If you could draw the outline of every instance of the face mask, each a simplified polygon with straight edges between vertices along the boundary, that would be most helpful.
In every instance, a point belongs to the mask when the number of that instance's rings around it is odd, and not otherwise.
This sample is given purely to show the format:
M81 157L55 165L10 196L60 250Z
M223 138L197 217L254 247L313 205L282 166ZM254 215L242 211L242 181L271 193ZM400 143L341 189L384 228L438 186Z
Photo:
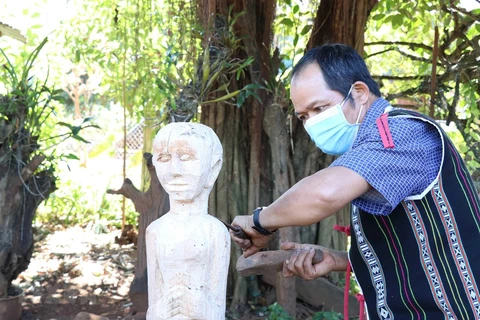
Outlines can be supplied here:
M343 112L342 107L346 101L353 87L352 87L343 102L316 115L305 122L305 129L316 145L318 147L325 153L338 156L341 155L350 150L356 137L360 125L358 121L364 105L361 106L356 123L355 124L351 124L347 121Z

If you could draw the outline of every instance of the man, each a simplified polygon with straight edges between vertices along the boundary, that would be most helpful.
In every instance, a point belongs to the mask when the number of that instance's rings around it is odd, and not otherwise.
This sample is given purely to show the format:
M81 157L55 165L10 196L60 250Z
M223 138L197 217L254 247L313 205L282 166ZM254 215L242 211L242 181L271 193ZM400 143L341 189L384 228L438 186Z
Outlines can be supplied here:
M301 59L292 72L291 95L296 114L317 146L326 153L340 156L329 167L301 180L268 207L256 209L253 215L236 217L232 224L240 226L251 237L251 241L231 237L244 251L245 257L253 254L266 246L274 229L290 226L303 226L315 223L333 214L348 203L353 203L351 219L351 246L349 254L324 248L323 262L311 265L315 246L292 243L281 244L283 249L298 249L284 266L284 275L312 279L334 271L346 270L351 265L365 298L366 312L371 319L480 319L479 291L475 280L480 277L480 257L475 248L480 242L480 204L470 176L460 156L447 136L434 121L418 113L402 110L393 110L386 100L381 98L378 86L372 79L363 59L351 48L345 45L333 44L312 49Z

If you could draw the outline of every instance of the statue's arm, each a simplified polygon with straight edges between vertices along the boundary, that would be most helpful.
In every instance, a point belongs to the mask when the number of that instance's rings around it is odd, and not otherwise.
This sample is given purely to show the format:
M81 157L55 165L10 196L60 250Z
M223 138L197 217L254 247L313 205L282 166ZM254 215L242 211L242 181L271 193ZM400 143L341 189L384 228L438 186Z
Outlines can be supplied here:
M223 232L225 230L220 230L223 231L216 237L214 237L211 253L212 255L212 265L213 267L211 271L212 279L210 286L214 288L213 292L217 292L221 296L225 295L226 288L228 275L228 269L230 257L230 249L231 251L230 238L228 232Z
M147 244L147 266L148 284L148 288L149 306L159 302L162 297L163 283L163 279L159 263L158 243L154 233L151 229L147 229L147 238L146 236Z

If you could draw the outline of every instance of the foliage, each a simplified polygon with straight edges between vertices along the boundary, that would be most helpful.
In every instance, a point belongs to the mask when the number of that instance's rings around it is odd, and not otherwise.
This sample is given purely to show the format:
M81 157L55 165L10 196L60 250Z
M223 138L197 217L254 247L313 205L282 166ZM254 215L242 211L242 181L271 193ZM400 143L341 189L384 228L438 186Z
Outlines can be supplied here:
M269 320L292 320L293 318L276 302L269 306L268 305L267 311L268 315L266 319ZM340 320L344 317L339 313L331 311L321 311L314 314L311 319L314 320Z
M55 189L55 165L58 158L54 152L46 153L49 137L44 134L44 125L53 119L55 114L55 102L60 101L59 90L51 89L47 84L47 80L40 81L32 75L32 68L47 40L45 39L29 54L24 53L22 57L23 63L19 65L14 65L4 51L0 48L0 59L4 60L3 69L5 75L4 79L8 94L0 97L0 179L2 183L0 187L0 223L0 228L5 236L0 237L0 265L5 266L0 269L0 297L6 297L12 281L28 266L33 249L32 220L38 205L48 197Z
M160 90L165 87L169 89L168 106L172 121L188 121L196 115L199 106L218 102L233 103L233 98L238 96L235 104L240 107L248 97L252 96L259 100L255 90L262 87L257 84L249 84L242 88L237 88L231 92L232 82L245 76L245 71L254 61L253 57L239 58L237 53L243 49L242 40L236 33L235 26L239 18L244 15L244 12L234 14L231 6L226 17L216 16L213 20L212 30L203 30L212 34L208 41L203 45L203 56L188 55L189 63L185 66L195 66L191 68L185 68L176 61L177 57L182 56L183 48L177 48L178 52L167 56L167 66L177 71L173 73L167 73L164 78L160 77L156 80ZM192 35L192 40L199 41L203 39L202 34L196 33ZM170 90L172 86L178 89Z
M122 204L119 198L114 199L106 195L105 190L100 190L93 184L79 184L78 180L70 179L60 179L57 191L51 195L47 201L42 204L36 217L37 223L49 225L50 224L60 224L64 226L85 225L89 223L100 223L104 225L114 226L121 229L122 218L121 214L122 210ZM126 224L137 225L137 215L132 204L128 204L126 210Z
M83 140L79 135L80 131L88 127L97 127L94 125L86 125L74 127L64 122L58 122L59 125L69 126L72 130L63 134L55 135L49 127L53 126L58 104L64 102L60 89L52 89L47 86L47 79L41 82L30 74L40 52L47 42L46 37L34 51L28 56L22 55L25 59L21 69L13 65L11 61L7 56L5 52L0 48L0 52L6 62L3 66L6 72L5 83L10 87L8 95L4 99L0 109L0 120L2 120L2 126L6 125L4 121L11 122L13 118L18 118L17 125L22 126L20 135L14 130L9 131L7 125L7 131L11 139L21 139L21 144L25 151L21 151L21 153L25 152L44 153L49 161L45 162L49 165L47 170L53 174L55 162L60 159L76 158L69 154L56 154L55 149L46 154L47 150L53 148L63 141L69 138L74 138L79 140ZM14 140L9 141L13 147Z
M275 303L269 306L268 309L268 315L267 319L270 320L290 320L294 319L290 316L288 314L276 301Z
M386 98L396 104L418 109L433 116L437 119L445 120L447 127L452 121L461 133L468 148L465 155L470 170L478 176L480 164L477 160L480 155L480 123L478 118L480 114L479 67L480 48L478 44L480 37L480 9L469 11L461 7L458 0L447 3L443 1L437 2L425 0L417 1L414 6L409 2L387 0L380 2L372 14L367 31L367 61L373 74L379 80ZM434 44L436 40L436 29L438 33L438 45Z
M319 312L313 315L312 320L342 320L344 316L339 313L331 311L321 311L323 312Z
M289 0L287 1L279 1L274 24L275 38L275 44L279 51L281 62L279 68L278 78L289 80L289 73L294 65L301 57L305 51L306 45L313 26L314 12L318 1L310 1L306 2L297 0Z
M118 187L123 180L122 171L122 162L118 148L119 141L117 125L122 116L122 106L113 105L109 107L97 110L95 117L90 120L98 124L102 128L86 131L81 135L84 139L93 142L85 146L80 140L71 140L61 148L65 150L71 150L80 156L80 160L67 162L63 161L59 162L59 173L58 190L44 203L38 208L37 223L56 223L67 225L94 223L104 220L106 225L121 226L122 208L122 199L118 197L106 196L105 190ZM142 152L138 151L127 161L127 170L132 173L132 179L135 183L139 183L139 176ZM126 223L135 225L137 217L133 205L127 200L126 205ZM131 126L136 124L132 121Z

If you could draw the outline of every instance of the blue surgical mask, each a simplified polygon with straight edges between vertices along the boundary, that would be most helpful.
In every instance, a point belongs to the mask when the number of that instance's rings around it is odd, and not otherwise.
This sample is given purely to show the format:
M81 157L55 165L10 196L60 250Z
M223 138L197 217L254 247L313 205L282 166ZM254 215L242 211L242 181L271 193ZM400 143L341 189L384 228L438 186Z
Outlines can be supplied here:
M358 122L364 105L361 106L357 120L355 124L350 124L346 119L342 109L352 89L352 87L342 103L328 109L309 119L305 123L305 129L316 145L318 147L325 153L337 156L341 155L350 150L356 137L360 125Z

